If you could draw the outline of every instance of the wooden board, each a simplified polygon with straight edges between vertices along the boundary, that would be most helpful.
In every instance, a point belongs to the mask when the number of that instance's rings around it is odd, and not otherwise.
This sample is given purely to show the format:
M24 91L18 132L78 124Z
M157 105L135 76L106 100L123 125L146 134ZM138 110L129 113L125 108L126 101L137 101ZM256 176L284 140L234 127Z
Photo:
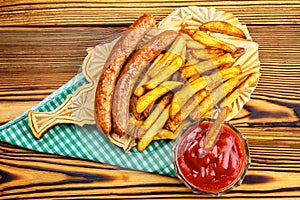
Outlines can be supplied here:
M300 199L300 68L299 64L300 52L300 7L299 1L193 1L150 1L146 0L137 2L123 1L69 1L65 0L39 1L20 0L12 1L0 1L0 124L6 123L36 104L76 75L86 54L86 48L111 41L120 32L144 12L152 12L159 21L178 7L195 5L200 6L210 6L231 12L247 25L254 41L259 44L259 52L262 68L262 76L251 100L237 117L232 121L242 133L246 135L249 141L252 164L242 185L223 197L236 199L255 198L274 199L272 198ZM199 197L193 194L177 179L164 176L121 169L93 162L34 152L0 142L0 199L42 199L46 198L59 199L76 199L91 198L119 199L138 198L193 199Z

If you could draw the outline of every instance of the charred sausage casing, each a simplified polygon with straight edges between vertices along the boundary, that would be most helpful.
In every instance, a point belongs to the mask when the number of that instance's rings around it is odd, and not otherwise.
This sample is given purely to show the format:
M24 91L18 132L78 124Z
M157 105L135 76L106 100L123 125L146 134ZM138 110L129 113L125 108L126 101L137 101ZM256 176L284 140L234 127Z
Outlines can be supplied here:
M156 26L156 22L152 14L146 14L142 16L135 22L125 31L117 42L114 46L105 64L104 69L99 79L96 91L95 98L95 111L96 121L99 127L103 132L107 134L111 131L112 125L111 115L112 105L112 99L115 86L118 77L126 60L136 47L136 46L150 29Z
M164 50L174 41L178 34L177 32L171 30L167 30L155 36L146 43L138 50L135 53L127 63L119 78L115 88L112 108L113 126L115 132L120 135L129 134L130 130L127 130L127 128L131 122L130 120L129 107L130 98L133 92L134 86L139 76L146 66L152 61Z

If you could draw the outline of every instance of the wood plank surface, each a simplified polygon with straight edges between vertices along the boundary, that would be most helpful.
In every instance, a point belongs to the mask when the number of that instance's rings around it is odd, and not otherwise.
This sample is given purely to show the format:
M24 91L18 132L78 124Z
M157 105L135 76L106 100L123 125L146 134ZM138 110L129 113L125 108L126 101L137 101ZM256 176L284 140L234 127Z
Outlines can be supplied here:
M187 6L197 6L214 7L226 11L230 11L245 23L250 24L296 24L299 20L300 12L299 8L300 4L299 0L272 1L268 0L238 1L211 1L207 0L203 1L192 0L188 1L178 0L173 1L161 0L154 1L150 0L144 0L135 2L126 0L124 1L104 1L102 2L94 0L86 1L60 0L53 0L49 1L43 0L36 2L28 0L20 0L10 1L2 0L2 13L0 17L0 24L3 26L53 26L62 25L66 26L99 25L116 25L132 23L140 14L146 11L154 14L160 20L165 17L176 8Z
M259 44L259 53L262 69L262 76L251 100L232 122L248 138L252 163L243 184L222 197L228 199L300 199L300 67L299 63L300 53L300 1L263 0L243 1L172 1L162 0L156 1L144 0L133 2L125 0L118 1L80 0L41 0L37 1L23 0L0 0L0 125L5 124L39 102L78 73L88 47L106 43L112 40L140 15L145 12L152 12L159 21L175 9L182 6L205 6L214 7L231 12L247 25L253 40ZM133 171L84 160L34 152L4 143L0 143L0 199L163 199L207 199L206 196L192 194L178 179L155 174Z
M37 153L30 151L21 149L17 149L3 143L0 150L3 152L0 156L0 163L2 175L6 184L3 184L2 195L2 199L13 199L17 198L28 199L41 199L45 198L66 199L72 198L73 199L93 198L114 199L142 198L151 199L155 198L162 199L187 199L202 198L207 199L207 196L196 195L192 194L180 181L174 178L153 174L120 169L97 163L50 155ZM300 145L297 148L256 146L251 148L252 159L253 163L242 185L224 196L226 198L275 198L288 198L293 199L300 198L299 193L299 189L300 169L295 166L299 165ZM281 153L281 159L276 159L277 155Z

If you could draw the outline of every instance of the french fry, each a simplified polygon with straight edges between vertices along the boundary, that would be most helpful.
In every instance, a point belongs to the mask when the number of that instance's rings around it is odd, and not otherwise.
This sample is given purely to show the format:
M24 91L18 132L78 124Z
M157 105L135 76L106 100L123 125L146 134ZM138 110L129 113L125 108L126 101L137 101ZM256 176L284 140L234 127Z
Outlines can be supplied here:
M190 36L192 36L196 31L197 30L190 29L186 29L185 26L182 26L182 28L180 30L181 33L184 33Z
M260 72L254 72L247 76L247 77L234 91L229 94L225 100L225 101L222 102L220 106L221 108L226 106L230 108L232 104L240 95L241 94L247 90L247 88L248 88L254 84L259 78L261 74Z
M202 76L198 73L192 76L192 77L188 79L189 84L190 83L201 77Z
M207 53L208 52L210 59L215 60L216 60L220 57L225 55L226 53L226 52L220 49L206 49Z
M163 83L152 90L148 92L144 95L138 98L136 105L136 111L137 113L141 113L150 105L154 102L160 97L170 91L182 85L183 84L182 82L170 81L165 81L167 82L163 82Z
M183 121L179 124L179 125L177 129L173 132L169 130L165 129L164 128L159 131L154 137L153 140L170 139L176 139L184 127L191 123L192 122L187 119Z
M171 98L172 98L172 94L166 94L158 103L153 110L145 120L141 123L139 128L138 129L136 133L136 138L138 139L142 138L142 137L145 133L152 125L157 119L161 113L169 103Z
M146 90L143 86L145 83L153 77L154 77L162 70L160 69L166 65L169 65L174 59L175 58L172 53L168 51L164 54L160 54L152 64L146 74L140 82L136 88L134 92L134 95L138 97L142 96L145 92Z
M144 77L140 82L136 88L134 92L134 95L138 97L142 96L145 92L146 90L147 89L142 86L146 83L152 78L155 77L160 74L168 68L167 72L164 72L164 76L160 76L160 79L164 77L169 78L165 76L172 72L173 72L174 68L178 67L178 65L182 65L184 61L186 52L186 42L183 36L180 36L176 38L176 39L173 43L169 49L164 55L160 54L150 67L148 71ZM174 59L177 59L175 65L172 65L170 69L169 70L169 66L173 63L174 63ZM177 58L178 56L182 57L178 60Z
M186 41L184 37L183 36L179 36L175 41L168 51L169 52L171 52L170 57L173 57L173 61L163 66L155 76L152 76L152 79L147 83L143 86L147 89L152 89L156 87L159 84L166 80L174 74L177 70L181 68L181 67L184 63L186 58Z
M144 85L149 79L149 77L146 73L139 83L134 92L134 95L138 97L142 96L144 94L145 90L145 88L141 86ZM154 61L151 65L149 69L147 70L150 70L160 62L164 55L165 54L160 54Z
M240 47L236 47L235 45L227 43L212 36L203 31L202 31L198 30L200 31L195 31L191 36L193 39L207 46L217 48L222 49L227 52L231 53L234 56L232 57L237 57L237 55L240 55L242 51L243 53L245 50L245 49Z
M211 48L206 48L206 52L209 54L212 54L220 56L225 54L226 52L225 51L221 49Z
M202 117L217 104L229 93L237 86L239 81L238 80L237 78L231 78L223 84L222 84L219 86L214 90L206 97L204 99L198 107L193 111L191 116L193 120L196 120Z
M137 143L137 150L141 152L145 150L145 149L151 142L154 138L157 133L162 129L169 116L169 111L170 105L168 105L163 111L157 119L150 127L140 139Z
M147 73L148 76L152 78L159 74L162 71L168 66L169 66L172 61L179 56L180 56L185 59L185 55L184 56L183 53L185 54L186 43L186 41L183 36L178 36L166 53L164 55L160 62L158 62L156 66L150 69Z
M163 128L164 129L162 129L154 136L153 140L157 140L168 139L175 139L174 134L175 133L171 131Z
M191 97L200 90L204 88L208 85L208 77L200 77L194 81L184 86L182 89L175 93L173 99L172 97L170 112L170 118L174 118L174 117L181 109L181 108L186 102Z
M153 78L154 77L158 74L159 74L162 69L162 67L163 69L165 65L166 66L170 65L171 62L175 59L175 55L172 53L168 51L167 51L159 61L156 65L149 70L148 71L146 74L149 78Z
M213 60L207 60L193 65L185 66L185 67L181 69L182 76L185 78L189 78L193 76L198 73L201 74L221 66L228 64L233 64L235 60L234 59L229 53L227 53Z
M198 42L194 40L189 40L186 42L187 48L188 49L204 49L207 47L201 43Z
M193 58L197 59L198 61L210 59L211 55L209 55L207 51L205 51L207 50L202 48L200 49L192 49L191 52L193 56Z
M183 59L180 57L176 57L173 61L168 67L155 77L150 80L145 84L144 83L143 87L150 90L155 88L161 83L166 80L176 72L183 64Z
M186 47L186 40L183 36L179 35L181 36L178 36L171 46L168 51L172 53L173 54L182 56L183 53L185 53L184 50Z
M203 61L196 58L192 55L192 57L188 60L187 61L184 66L185 67L187 67L190 66L188 67L192 66L192 67L197 64Z
M247 38L244 32L239 28L227 22L223 21L208 21L210 22L206 22L199 27L200 30L205 31L215 32L220 33L237 37L245 39L247 39Z
M198 92L191 98L187 101L182 108L174 117L175 118L169 118L167 122L166 121L166 126L169 130L174 131L179 127L183 120L185 120L190 114L198 105L208 94L208 91L205 89L203 89Z
M174 118L177 113L180 112L181 108L188 100L190 98L196 93L200 90L208 86L209 86L210 90L214 88L222 82L234 77L236 77L241 71L239 66L234 67L236 68L223 68L221 69L216 71L209 76L203 76L185 85L182 89L175 93L171 103L170 114L170 118Z
M219 69L220 73L222 73L222 75L231 74L238 75L243 72L242 71L240 64L239 66L239 64L237 65L227 67L229 66L225 66Z
M224 55L226 52L221 49L215 49L209 48L205 49L201 48L202 49L191 49L190 52L192 55L193 56L189 59L194 59L198 61L197 63L200 61L211 59L216 59L220 56ZM195 62L190 61L190 62L195 64ZM189 61L188 59L187 61Z
M240 65L238 65L228 68L221 68L216 70L211 74L209 76L210 79L208 87L211 90L215 88L222 82L224 82L230 79L238 76L242 71Z

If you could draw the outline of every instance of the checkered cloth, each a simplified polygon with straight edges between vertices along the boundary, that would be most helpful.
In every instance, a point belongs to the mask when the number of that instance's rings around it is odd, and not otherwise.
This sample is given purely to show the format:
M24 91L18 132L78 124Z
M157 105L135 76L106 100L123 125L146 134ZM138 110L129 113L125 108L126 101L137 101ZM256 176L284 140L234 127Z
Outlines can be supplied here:
M153 141L144 152L138 152L136 148L134 148L126 153L121 149L109 142L105 135L100 132L95 125L85 125L83 128L72 124L66 125L57 125L48 130L40 140L35 139L28 124L28 111L22 115L0 127L0 141L5 142L32 150L40 152L56 154L94 161L117 166L125 168L168 175L171 176L175 176L171 154L173 143L172 141ZM80 73L56 91L42 101L37 105L30 109L31 110L42 112L48 112L53 110L62 104L69 94L73 94L80 86L87 83L82 73Z

